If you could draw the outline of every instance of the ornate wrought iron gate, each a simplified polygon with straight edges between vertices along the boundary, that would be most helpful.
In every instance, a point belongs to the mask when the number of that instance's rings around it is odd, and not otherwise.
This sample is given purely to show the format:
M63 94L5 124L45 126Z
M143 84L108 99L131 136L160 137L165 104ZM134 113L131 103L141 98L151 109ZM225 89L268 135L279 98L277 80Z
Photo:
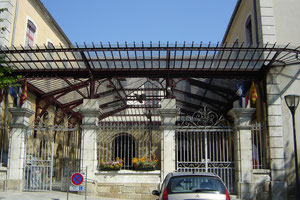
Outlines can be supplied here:
M62 127L46 127L40 126L28 129L25 131L26 135L25 139L24 174L24 185L23 189L26 191L43 191L52 190L54 180L56 180L55 189L64 190L67 175L65 168L68 170L78 171L80 162L80 133L78 128Z
M25 146L24 181L24 191L43 191L51 189L53 169L53 144L51 141L52 135L47 128L35 128L31 129L27 129L25 132L26 134L25 141Z
M194 115L178 126L176 132L176 166L178 171L187 171L210 172L214 173L220 176L232 194L234 191L234 165L233 128L223 118L218 116L215 112L211 111L204 107L204 108L193 114Z

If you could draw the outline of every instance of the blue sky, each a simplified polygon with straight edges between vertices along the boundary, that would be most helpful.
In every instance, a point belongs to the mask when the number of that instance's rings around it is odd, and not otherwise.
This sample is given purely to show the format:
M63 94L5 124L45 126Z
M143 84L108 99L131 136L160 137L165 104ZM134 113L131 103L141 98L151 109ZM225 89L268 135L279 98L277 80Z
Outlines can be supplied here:
M88 44L101 42L105 43L110 42L114 43L119 42L134 42L141 43L141 41L148 43L151 41L156 42L160 41L164 43L168 41L172 43L176 41L182 43L183 41L190 42L194 41L207 43L210 41L214 43L221 42L236 4L237 0L139 0L46 0L41 0L49 11L73 43L83 44L84 41Z

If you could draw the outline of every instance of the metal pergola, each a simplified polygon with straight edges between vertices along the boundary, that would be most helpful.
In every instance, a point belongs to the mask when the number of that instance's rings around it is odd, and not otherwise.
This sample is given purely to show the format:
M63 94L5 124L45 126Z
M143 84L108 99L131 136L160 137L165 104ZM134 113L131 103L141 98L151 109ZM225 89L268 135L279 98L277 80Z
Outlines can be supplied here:
M23 76L22 81L27 81L29 89L38 96L38 102L44 102L37 106L40 110L37 115L42 116L50 105L55 105L62 111L63 116L67 115L79 121L82 115L77 111L85 98L99 98L102 115L99 117L103 120L111 116L132 116L139 117L139 120L144 121L148 119L150 113L154 120L159 116L156 111L159 106L159 101L164 98L176 98L177 105L181 108L181 115L191 114L201 107L206 106L220 114L227 112L232 105L233 100L237 99L235 81L245 81L246 85L253 80L258 81L263 79L267 70L273 66L286 66L299 63L298 55L300 47L294 48L288 45L281 47L275 44L255 45L227 45L195 43L172 44L152 43L146 44L142 42L141 44L108 44L76 45L64 47L60 46L49 48L45 45L32 47L2 47L1 54L8 60L7 64L14 68L14 74Z

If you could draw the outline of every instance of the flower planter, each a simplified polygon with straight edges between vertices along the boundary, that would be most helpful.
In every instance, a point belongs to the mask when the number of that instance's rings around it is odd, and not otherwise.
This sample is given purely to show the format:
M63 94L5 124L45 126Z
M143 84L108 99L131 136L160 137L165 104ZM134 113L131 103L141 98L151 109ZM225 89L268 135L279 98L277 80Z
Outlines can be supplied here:
M134 166L133 164L135 170L140 171L152 171L156 170L156 162L136 162L135 164L134 162Z
M100 170L105 171L119 171L123 165L122 160L118 159L118 161L110 162L105 162L102 160L101 159L100 164L99 166Z
M110 165L105 166L107 165L103 166L100 165L100 170L105 171L118 171L122 168L120 167L114 167L116 166L111 167Z

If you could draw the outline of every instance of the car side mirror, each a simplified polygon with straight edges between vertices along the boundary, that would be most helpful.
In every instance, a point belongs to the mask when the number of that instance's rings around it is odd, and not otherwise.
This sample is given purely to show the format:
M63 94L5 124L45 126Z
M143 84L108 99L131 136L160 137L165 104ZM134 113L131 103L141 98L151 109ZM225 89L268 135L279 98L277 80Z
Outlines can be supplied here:
M160 194L161 193L157 190L153 190L152 193L152 195L159 196Z

